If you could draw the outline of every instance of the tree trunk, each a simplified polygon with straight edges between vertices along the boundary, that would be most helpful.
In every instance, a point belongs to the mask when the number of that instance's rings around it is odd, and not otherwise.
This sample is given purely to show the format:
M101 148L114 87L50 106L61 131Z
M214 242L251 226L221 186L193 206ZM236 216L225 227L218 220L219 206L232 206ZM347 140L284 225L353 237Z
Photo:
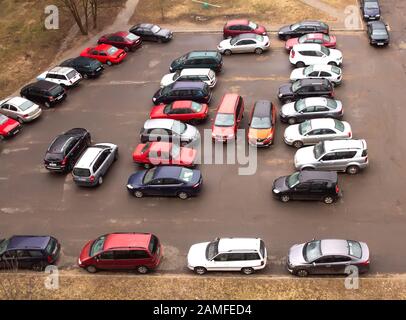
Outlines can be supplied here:
M81 33L84 35L88 35L88 27L87 25L83 25L81 17L78 6L77 0L62 0L62 1L69 10L71 13L75 21L79 28Z

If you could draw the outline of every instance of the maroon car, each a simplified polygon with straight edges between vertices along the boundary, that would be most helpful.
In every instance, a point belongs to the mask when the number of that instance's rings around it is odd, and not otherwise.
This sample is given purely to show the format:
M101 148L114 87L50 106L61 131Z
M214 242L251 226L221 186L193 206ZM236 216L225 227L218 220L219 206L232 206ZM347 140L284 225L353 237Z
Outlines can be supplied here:
M98 40L98 44L108 44L113 46L117 48L125 50L126 52L130 51L134 51L136 49L141 46L142 42L141 38L133 33L122 31L119 32L114 33L110 34L107 34L103 36Z
M234 37L240 34L249 33L254 33L260 35L267 35L267 32L264 26L261 26L249 20L243 19L239 19L241 20L232 20L227 22L224 27L223 32L223 37L225 38Z
M311 34L306 34L298 38L294 38L287 40L285 46L286 50L290 51L293 47L294 45L298 44L311 43L320 44L326 47L331 48L336 48L336 37L334 36L321 33L309 33Z

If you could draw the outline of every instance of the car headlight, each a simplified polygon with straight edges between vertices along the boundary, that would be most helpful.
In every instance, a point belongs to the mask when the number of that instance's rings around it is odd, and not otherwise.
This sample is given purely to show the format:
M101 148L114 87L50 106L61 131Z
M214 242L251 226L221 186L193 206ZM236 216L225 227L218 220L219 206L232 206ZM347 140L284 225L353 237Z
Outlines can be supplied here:
M154 101L158 100L154 97L151 99Z
M131 184L127 184L127 188L130 189L134 189L134 188Z
M79 259L81 258L78 258L78 264L81 265L82 263L83 262Z
M278 95L279 98L283 96L280 92Z
M275 194L279 194L280 192L281 191L277 189L273 189L273 191Z

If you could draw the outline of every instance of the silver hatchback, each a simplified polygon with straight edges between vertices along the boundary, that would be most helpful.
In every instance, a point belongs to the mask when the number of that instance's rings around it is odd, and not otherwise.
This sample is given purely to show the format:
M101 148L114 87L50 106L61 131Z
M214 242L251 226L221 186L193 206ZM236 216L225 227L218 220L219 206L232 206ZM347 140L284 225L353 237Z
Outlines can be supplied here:
M264 36L250 33L241 34L233 38L221 41L217 48L219 52L226 55L230 55L233 53L252 53L261 54L265 51L269 49L270 45L270 41L268 36Z

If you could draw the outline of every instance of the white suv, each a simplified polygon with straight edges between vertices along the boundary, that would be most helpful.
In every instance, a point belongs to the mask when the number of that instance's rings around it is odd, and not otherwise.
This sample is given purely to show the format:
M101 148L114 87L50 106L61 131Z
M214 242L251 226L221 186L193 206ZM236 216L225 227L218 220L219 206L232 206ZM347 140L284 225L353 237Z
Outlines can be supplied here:
M240 271L247 275L251 274L256 270L260 270L265 268L267 260L267 251L264 242L258 238L217 238L213 241L195 244L191 246L187 258L188 264L188 268L201 275L209 271Z
M44 80L52 82L60 85L66 87L71 87L76 85L82 80L82 76L75 69L67 67L54 67L54 68L41 74L37 77L37 80Z
M343 61L343 57L341 51L334 49L329 49L322 45L318 44L297 44L291 50L289 58L290 62L298 68L300 68L311 65L322 64L327 64L336 66L340 66Z
M174 73L167 74L161 79L160 86L162 88L171 84L177 81L204 81L211 89L215 86L217 81L216 76L214 71L208 68L188 68L179 70Z

